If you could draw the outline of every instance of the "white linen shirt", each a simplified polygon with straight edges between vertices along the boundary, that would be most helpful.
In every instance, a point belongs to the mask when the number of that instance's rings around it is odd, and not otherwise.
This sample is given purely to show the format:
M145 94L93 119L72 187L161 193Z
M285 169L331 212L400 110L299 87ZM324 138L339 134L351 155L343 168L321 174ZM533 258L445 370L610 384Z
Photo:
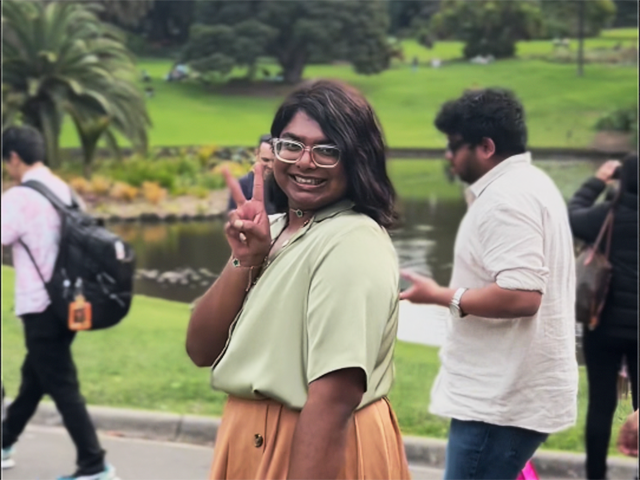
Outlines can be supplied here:
M42 281L27 252L19 242L20 239L28 246L45 280L49 281L52 275L59 248L61 223L59 214L47 199L35 190L26 187L16 186L6 191L2 196L1 207L1 245L12 245L13 265L15 269L15 316L44 312L50 303L49 297ZM44 184L66 204L71 205L72 195L69 186L46 167L42 166L27 171L21 181L35 180Z
M575 353L575 273L573 244L565 202L553 181L543 172L532 165L529 152L504 160L467 189L469 208L459 227L454 249L454 262L450 288L483 288L495 283L505 289L536 291L543 293L540 308L534 316L512 319L492 319L469 315L459 319L449 317L445 342L440 352L441 367L432 390L430 410L433 414L465 421L480 421L496 425L518 427L545 433L552 433L574 425L577 413L578 368Z

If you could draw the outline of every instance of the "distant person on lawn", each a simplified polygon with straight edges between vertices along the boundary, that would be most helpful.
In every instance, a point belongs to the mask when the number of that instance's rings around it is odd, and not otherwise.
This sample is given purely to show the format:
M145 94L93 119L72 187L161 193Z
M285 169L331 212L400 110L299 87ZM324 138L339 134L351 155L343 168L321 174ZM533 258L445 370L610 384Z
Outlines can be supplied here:
M105 452L101 447L93 424L80 391L77 372L72 356L71 345L76 333L68 329L65 321L54 314L48 294L33 263L21 242L29 248L40 271L47 281L51 278L59 248L61 223L59 215L49 200L34 190L19 185L9 189L1 198L1 246L11 246L16 277L15 300L15 314L22 319L27 353L21 371L21 385L17 396L8 407L2 422L2 469L14 467L13 447L36 410L41 399L46 393L52 398L77 451L77 470L73 475L61 477L57 480L111 480L115 478L115 470L104 462ZM44 165L45 151L43 136L31 126L8 127L2 134L2 158L9 176L19 183L33 180L43 184L69 206L72 202L71 188Z
M515 479L548 435L575 425L577 409L578 369L575 353L575 297L576 285L573 243L565 202L553 181L542 171L532 165L531 155L527 150L527 131L523 106L510 91L501 89L468 90L459 99L445 103L435 121L435 126L449 138L446 154L454 173L469 186L466 193L468 209L460 225L454 248L454 264L449 287L440 286L433 280L408 272L403 275L414 284L400 296L414 303L441 305L450 309L445 341L440 351L441 367L432 389L430 412L451 419L444 479Z
M271 134L265 134L260 137L258 145L254 152L255 158L255 164L260 163L263 167L263 178L266 183L265 198L265 206L267 214L271 215L277 212L275 206L270 199L270 177L272 177L274 156L271 144ZM251 199L253 195L254 175L253 170L239 179L239 184L246 199ZM235 210L237 207L232 195L230 193L227 210L230 211Z

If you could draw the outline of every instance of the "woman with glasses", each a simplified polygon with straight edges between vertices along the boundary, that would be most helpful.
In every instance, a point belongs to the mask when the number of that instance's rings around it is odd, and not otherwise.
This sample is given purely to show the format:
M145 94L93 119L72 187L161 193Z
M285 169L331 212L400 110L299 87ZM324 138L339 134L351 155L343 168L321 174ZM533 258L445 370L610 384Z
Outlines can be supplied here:
M274 156L273 197L280 213L268 218L264 208L262 175L256 171L252 200L245 200L237 182L227 173L227 182L239 208L230 213L225 232L233 254L219 278L194 309L187 333L187 352L196 365L212 367L211 386L229 394L216 442L211 478L410 478L399 428L387 397L393 381L392 357L398 322L398 268L396 256L387 231L397 217L393 207L395 194L386 171L384 138L374 111L360 93L335 81L318 81L303 86L288 97L277 111L271 129Z

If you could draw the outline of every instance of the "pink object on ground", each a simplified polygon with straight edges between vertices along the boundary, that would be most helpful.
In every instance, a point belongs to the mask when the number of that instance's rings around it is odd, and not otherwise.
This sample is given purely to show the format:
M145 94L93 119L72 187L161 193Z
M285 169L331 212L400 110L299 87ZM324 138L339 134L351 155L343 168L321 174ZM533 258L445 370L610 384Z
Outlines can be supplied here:
M523 469L518 476L516 480L540 480L537 473L532 462L528 461Z

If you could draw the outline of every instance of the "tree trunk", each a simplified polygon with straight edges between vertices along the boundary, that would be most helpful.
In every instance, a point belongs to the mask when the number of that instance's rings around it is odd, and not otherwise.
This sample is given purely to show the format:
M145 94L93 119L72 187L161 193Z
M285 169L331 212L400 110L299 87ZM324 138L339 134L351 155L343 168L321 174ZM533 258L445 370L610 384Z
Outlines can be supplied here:
M578 49L578 55L577 59L578 65L577 75L581 78L584 74L584 37L585 33L584 30L585 4L585 0L579 0L578 7L578 38L579 42Z
M91 176L92 164L95 154L100 134L90 133L81 134L81 142L83 153L83 175L85 179L89 180Z
M248 66L246 78L250 81L253 81L255 78L257 70L257 61L255 61Z
M293 52L285 62L281 62L281 66L283 67L284 82L288 84L295 84L301 81L306 61L306 52L299 50Z

